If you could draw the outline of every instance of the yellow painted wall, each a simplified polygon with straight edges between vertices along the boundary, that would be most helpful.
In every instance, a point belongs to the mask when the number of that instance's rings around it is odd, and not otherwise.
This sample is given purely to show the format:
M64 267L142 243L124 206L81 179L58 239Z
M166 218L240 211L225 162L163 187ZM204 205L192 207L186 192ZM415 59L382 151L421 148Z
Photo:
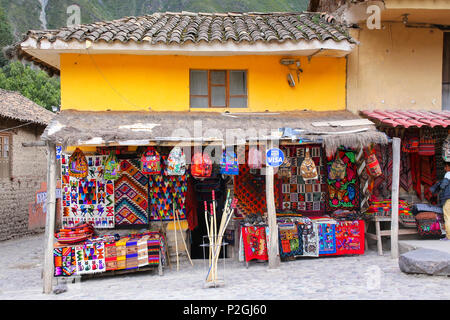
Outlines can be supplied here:
M381 30L368 30L364 24L361 30L353 30L351 35L361 43L348 57L347 102L348 109L354 112L365 109L378 109L431 110L441 110L442 100L442 78L443 32L436 29L407 28L400 23L383 23Z
M315 110L345 110L346 58L327 58L313 57L309 63L306 57L301 57L301 65L304 71L300 79L300 84L293 88L289 86L286 79L288 68L279 63L281 56L241 56L219 57L155 56L119 55L94 55L62 54L61 59L61 73L62 109L72 109L97 111L104 110L136 110L171 111L189 111L189 69L246 69L248 76L248 108L244 109L232 108L234 112L241 111L258 112L267 110L272 111L289 111L306 109ZM211 111L224 110L215 108ZM204 111L206 109L191 109ZM295 79L297 74L292 72Z

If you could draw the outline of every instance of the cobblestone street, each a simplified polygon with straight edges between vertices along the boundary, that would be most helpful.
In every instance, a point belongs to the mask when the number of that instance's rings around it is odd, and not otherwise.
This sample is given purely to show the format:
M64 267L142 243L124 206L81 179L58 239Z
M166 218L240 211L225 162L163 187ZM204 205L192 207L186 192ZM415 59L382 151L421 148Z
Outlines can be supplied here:
M165 268L163 277L156 272L148 272L84 280L80 283L68 284L66 292L59 294L43 295L42 290L41 269L43 262L43 235L0 242L0 300L17 299L128 299L173 300L185 299L194 300L214 300L218 299L233 300L294 300L323 299L327 300L354 299L383 299L390 300L429 299L444 300L450 298L450 277L436 277L424 275L407 275L400 271L396 260L391 259L388 251L382 256L378 256L375 251L369 251L363 256L356 256L304 259L282 263L278 270L268 270L266 263L251 263L248 269L241 263L227 259L225 267L225 287L203 289L203 280L207 273L202 260L194 260L194 268L189 264L182 264L178 273L173 263L171 268Z

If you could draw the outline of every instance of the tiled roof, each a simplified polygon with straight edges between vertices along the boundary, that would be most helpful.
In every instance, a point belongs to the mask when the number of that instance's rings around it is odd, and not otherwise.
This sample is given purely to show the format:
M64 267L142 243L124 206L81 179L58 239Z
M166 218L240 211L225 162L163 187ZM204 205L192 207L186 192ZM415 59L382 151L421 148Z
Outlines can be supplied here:
M429 127L433 128L438 126L445 127L450 126L450 111L385 111L375 110L371 111L367 110L360 113L365 116L377 124L392 127L402 127L406 128L415 127L421 128L422 127Z
M26 122L31 122L46 125L51 121L55 114L38 105L24 96L17 92L0 89L0 117L5 117Z
M269 42L273 41L282 42L289 40L297 41L326 40L355 42L347 32L345 27L339 24L330 15L315 13L193 13L188 12L176 13L165 12L138 17L128 17L112 21L105 21L54 30L36 31L32 30L27 33L27 37L35 38L39 41L45 39L52 42L59 40L66 42L73 40L82 41L88 40L94 42L104 41L109 42L113 41L128 42L147 42L153 44L181 44L189 42L197 43L201 41L211 42L216 41L223 42L230 41L239 42L243 41L252 42Z

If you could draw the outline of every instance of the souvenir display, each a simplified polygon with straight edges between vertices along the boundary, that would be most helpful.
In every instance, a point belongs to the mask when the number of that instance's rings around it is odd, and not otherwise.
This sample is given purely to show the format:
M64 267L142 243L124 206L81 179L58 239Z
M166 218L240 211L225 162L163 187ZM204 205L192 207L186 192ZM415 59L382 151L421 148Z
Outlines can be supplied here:
M294 212L311 215L322 215L325 211L325 196L327 191L325 173L323 165L323 154L320 146L316 145L288 147L284 149L286 159L289 158L292 165L291 169L292 173L291 178L276 177L275 184L275 192L276 202L278 210ZM315 163L318 179L311 179L305 180L302 175L301 170L301 165L304 161L307 153L306 149L310 150L311 159Z
M335 224L329 223L319 223L318 227L319 241L319 255L326 254L332 254L336 253L336 241Z
M62 247L58 248L54 248L54 277L70 277L76 273L76 264L75 251L73 247Z
M70 157L69 156L68 163L68 174L70 177L79 178L85 178L88 174L88 164L86 160L86 158L83 152L78 148L76 148L76 149Z
M168 157L167 162L166 174L169 175L184 175L186 171L186 159L184 153L180 147L174 147L171 151Z
M141 170L143 174L153 175L157 175L161 174L161 169L160 156L158 152L156 151L154 147L148 147L146 151L142 154L141 159Z
M265 177L251 174L249 166L246 164L241 164L239 167L239 175L234 177L234 195L237 200L238 198L237 206L239 211L243 214L247 215L253 213L263 214L266 210L266 198L260 195L265 192Z
M303 254L302 230L297 223L278 223L279 237L279 247L280 257L283 258L299 256Z
M245 260L248 262L255 259L262 260L268 260L267 246L266 239L266 228L262 226L244 226L241 231L243 239Z
M62 154L61 161L61 178L62 184L61 188L62 206L62 223L63 227L71 227L83 223L88 223L92 225L96 228L114 228L115 224L114 209L114 182L111 180L105 180L103 175L104 171L103 163L106 156L87 156L86 159L88 167L86 178L77 178L69 175L69 156L66 154Z
M310 154L309 148L306 148L305 158L304 159L301 164L300 169L301 176L302 176L304 180L314 179L318 179L318 176L316 166L313 160L311 159Z
M120 174L120 163L116 156L115 152L111 151L105 161L104 172L104 179L109 180L115 180L119 178Z

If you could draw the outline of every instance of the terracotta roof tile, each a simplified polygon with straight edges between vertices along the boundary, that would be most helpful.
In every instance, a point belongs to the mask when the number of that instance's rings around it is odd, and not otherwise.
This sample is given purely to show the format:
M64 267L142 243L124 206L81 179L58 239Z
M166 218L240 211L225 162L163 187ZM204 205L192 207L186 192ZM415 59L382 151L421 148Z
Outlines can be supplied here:
M173 43L180 44L191 42L234 41L238 42L245 41L251 42L260 41L277 41L281 42L289 40L299 41L317 39L321 41L327 40L356 42L348 34L343 26L336 23L333 19L316 13L193 13L187 12L177 13L168 12L136 17L128 17L111 21L104 21L72 27L66 27L56 30L48 30L42 31L30 30L26 36L39 40L45 39L53 42L59 40L67 42L73 40L82 41L89 40L94 42L101 41L119 41L124 42L133 41L137 42L148 41L153 44L162 43L169 44Z
M361 112L361 114L374 121L378 124L393 127L402 127L406 128L415 127L421 128L422 127L434 127L439 126L446 127L450 126L450 111L418 111L400 110L396 111L366 110Z

